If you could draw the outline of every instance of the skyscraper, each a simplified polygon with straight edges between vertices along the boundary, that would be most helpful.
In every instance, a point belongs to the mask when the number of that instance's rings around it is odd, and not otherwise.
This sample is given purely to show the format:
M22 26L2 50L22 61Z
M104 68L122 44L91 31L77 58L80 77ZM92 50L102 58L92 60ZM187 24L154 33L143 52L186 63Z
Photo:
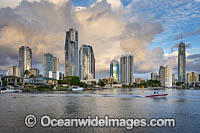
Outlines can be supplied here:
M182 41L179 45L178 52L178 81L181 82L185 82L186 80L186 60L185 49L185 45Z
M172 70L171 66L167 65L165 66L160 66L159 74L160 78L161 86L166 87L172 87Z
M133 82L134 76L134 60L132 55L128 54L121 56L120 59L120 79L121 83L127 84L131 84Z
M54 58L54 72L60 71L59 70L59 58L55 57Z
M31 48L24 46L23 46L19 48L19 64L20 72L20 76L23 77L24 75L25 70L30 70L32 67L32 52Z
M94 79L95 79L95 59L93 50L92 46L86 45L82 45L79 51L79 76L81 80Z
M114 82L119 82L119 62L115 60L112 60L110 64L110 77L114 79Z
M49 53L45 53L43 57L43 67L44 77L49 77L49 71L54 71L54 56L53 55Z
M77 76L79 75L78 72L79 71L78 66L78 31L74 30L76 29L71 28L70 30L66 32L65 50L65 75L68 76Z

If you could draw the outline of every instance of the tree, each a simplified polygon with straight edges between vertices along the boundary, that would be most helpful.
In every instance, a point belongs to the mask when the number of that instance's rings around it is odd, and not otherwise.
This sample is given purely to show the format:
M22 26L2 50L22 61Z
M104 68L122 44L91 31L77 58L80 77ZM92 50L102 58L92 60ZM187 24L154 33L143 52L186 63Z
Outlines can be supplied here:
M102 87L105 86L105 83L100 79L98 83L98 85Z
M26 77L28 76L30 72L27 70L26 71L25 69L24 74Z
M7 86L7 80L2 80L2 84L3 86Z
M66 81L63 81L70 85L80 85L80 80L78 76L68 76L63 79Z

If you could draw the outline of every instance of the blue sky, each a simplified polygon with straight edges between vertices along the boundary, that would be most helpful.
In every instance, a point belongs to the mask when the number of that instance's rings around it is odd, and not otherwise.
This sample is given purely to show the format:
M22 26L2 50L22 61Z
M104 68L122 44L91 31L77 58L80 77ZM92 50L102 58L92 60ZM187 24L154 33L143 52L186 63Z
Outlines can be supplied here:
M171 51L171 47L176 44L180 42L180 40L174 40L175 36L182 33L183 35L186 33L193 32L199 29L200 29L200 1L196 0L179 0L181 1L166 0L169 2L164 2L164 0L154 1L156 0L150 0L143 2L142 3L143 0L136 2L138 1L135 2L131 0L121 0L122 3L124 7L131 6L129 5L132 1L132 6L130 7L135 9L131 9L133 14L139 13L142 14L146 17L150 17L155 20L163 24L164 32L159 35L158 34L152 43L152 47L163 47L165 51L166 52L170 53ZM200 38L200 32L195 35L188 37L183 37L183 41L186 43L191 43L192 45L191 49L192 47L194 54L200 52L196 49L200 48L199 46ZM94 3L97 0L72 0L74 6L82 6L87 7Z

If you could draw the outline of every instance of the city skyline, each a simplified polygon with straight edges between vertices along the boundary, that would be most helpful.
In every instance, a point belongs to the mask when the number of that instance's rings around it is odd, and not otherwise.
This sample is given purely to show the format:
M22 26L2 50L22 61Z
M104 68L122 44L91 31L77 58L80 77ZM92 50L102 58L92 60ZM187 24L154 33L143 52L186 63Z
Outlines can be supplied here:
M119 62L119 56L127 52L129 52L135 55L135 77L140 77L145 79L149 78L151 72L157 72L160 65L171 65L176 78L178 77L178 70L177 66L178 60L178 45L181 38L180 33L182 33L183 41L186 45L186 57L187 61L186 72L194 71L200 73L199 52L199 48L198 44L199 40L199 12L198 7L200 4L197 0L192 1L186 0L185 1L181 0L177 2L175 7L170 1L164 3L160 0L156 2L152 0L143 0L143 5L136 1L127 2L118 0L113 1L109 0L98 1L94 0L88 2L61 0L32 1L33 0L21 2L17 0L14 3L2 1L0 5L1 11L0 9L2 19L0 21L1 28L0 35L0 45L4 51L1 51L1 57L0 72L5 73L10 66L17 66L17 50L21 45L29 46L34 52L33 63L33 67L42 70L41 60L42 54L48 52L60 58L61 70L63 72L65 71L64 64L63 46L65 43L65 34L68 29L75 28L79 33L79 44L91 44L94 49L94 51L96 58L96 77L98 78L109 77L109 64L113 59L117 59ZM54 14L53 17L46 17L50 14ZM45 6L46 12L41 11ZM35 11L31 13L28 9ZM9 6L13 8L5 8ZM172 12L172 10L176 10L176 12ZM39 12L40 16L35 12Z

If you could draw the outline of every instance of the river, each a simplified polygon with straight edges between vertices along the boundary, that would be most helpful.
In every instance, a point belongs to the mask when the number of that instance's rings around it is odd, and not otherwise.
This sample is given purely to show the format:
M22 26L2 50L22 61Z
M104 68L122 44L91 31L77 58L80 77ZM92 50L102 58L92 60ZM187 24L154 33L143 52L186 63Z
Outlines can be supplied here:
M159 93L168 93L168 97L159 99L141 97L153 93L153 90L141 89L134 89L122 88L120 89L109 89L94 91L72 92L51 92L29 93L20 93L0 94L0 132L4 133L9 132L23 133L34 132L40 133L49 132L69 132L71 133L76 132L78 133L83 132L87 133L102 132L106 133L109 132L131 132L164 133L172 132L183 133L198 133L200 130L200 90L178 90L172 89L160 90ZM58 128L49 127L47 128L41 127L38 123L35 127L31 128L26 127L24 123L25 116L29 114L34 114L38 119L44 115L48 115L53 118L87 118L88 115L93 116L97 115L102 118L107 115L111 118L144 118L148 119L155 118L176 118L176 127L172 128L172 127L163 128L165 127L145 128L141 127L128 130L125 128L96 128L92 127L82 128L68 128L66 127Z

